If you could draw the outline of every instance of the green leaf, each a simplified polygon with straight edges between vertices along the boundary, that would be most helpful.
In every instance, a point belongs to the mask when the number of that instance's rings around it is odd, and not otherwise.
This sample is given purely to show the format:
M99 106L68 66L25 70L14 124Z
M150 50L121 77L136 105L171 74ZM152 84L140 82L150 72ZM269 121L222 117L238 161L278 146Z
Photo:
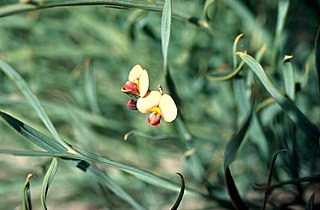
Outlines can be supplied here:
M42 208L45 210L47 210L46 202L47 198L47 194L50 186L54 177L55 176L58 169L58 159L54 157L51 163L49 168L48 169L43 181L42 185L41 196L41 200Z
M267 91L275 100L289 116L291 120L301 128L309 138L318 144L318 143L320 136L320 132L318 128L312 123L309 120L295 105L291 100L283 96L275 87L269 79L265 72L259 63L255 61L255 59L248 55L240 52L236 54L239 55L256 75L259 79Z
M305 207L305 210L313 210L314 208L313 209L314 204L315 194L314 192L310 197Z
M66 151L64 147L57 142L51 139L24 123L9 115L5 113L0 111L0 119L7 123L7 125L16 131L20 134L28 139L33 143L43 149L49 151Z
M315 60L317 72L318 80L318 85L319 91L320 93L320 26L319 26L316 37L315 42Z
M185 183L183 175L179 173L176 173L180 176L181 180L181 188L177 199L174 205L171 209L172 210L177 210L182 200L184 194L185 188Z
M234 181L230 171L229 167L226 167L225 170L225 177L227 188L229 195L230 196L235 208L239 210L244 210L248 209L248 208L243 201L240 196Z
M292 100L294 101L295 99L295 83L294 74L292 66L291 61L292 56L285 56L283 63L283 75L285 87L285 91L287 96Z
M225 150L224 159L224 169L226 170L229 166L234 160L237 153L244 139L249 127L252 117L252 111L251 111L246 118L246 119L239 130L231 139L228 143Z
M44 149L48 150L48 152L35 151L31 152L26 151L0 150L0 153L17 155L30 156L52 156L59 157L70 160L74 165L78 166L79 161L93 162L102 164L114 167L118 169L126 172L134 176L142 181L149 183L156 186L175 191L179 191L180 188L179 185L164 178L155 175L149 172L134 167L119 163L91 153L87 152L76 147L72 147L80 154L69 153L63 150L56 145L54 145L59 143L52 140L33 128L21 122L7 114L0 112L1 114L0 116L4 116L8 119L10 119L9 122L15 122L8 125L14 129L19 133L27 138L37 145ZM187 189L188 192L199 195L203 195L197 191L191 189ZM17 123L20 126L16 126ZM87 166L90 166L89 162ZM50 144L53 142L55 144Z
M268 187L271 183L272 176L273 174L273 170L275 163L276 160L279 154L283 152L287 152L289 150L283 149L281 150L280 150L273 155L272 160L270 164L268 178L267 185ZM265 193L263 208L262 209L264 210L266 206L266 203L268 199L270 191L269 193L268 189Z
M30 174L32 173L28 174L28 175L24 184L23 191L23 209L26 210L32 210L31 196L30 191L30 179L33 177L35 177L34 174Z
M217 0L206 0L203 11L203 13L208 21L209 20L211 19L208 14L208 11L209 7L213 5L216 1Z
M29 87L25 81L12 67L2 60L0 60L0 68L11 81L18 87L21 92L26 98L31 105L35 110L40 118L44 124L48 129L53 136L56 141L66 148L68 148L68 146L62 139L56 130L54 126L36 96L34 95Z
M167 62L168 52L169 42L170 38L171 26L172 6L172 4L171 0L165 0L164 7L163 5L163 10L161 20L161 42L162 46L163 62L163 68L166 69L168 64Z
M120 198L125 201L133 207L138 210L145 210L145 208L143 207L138 203L125 191L116 183L108 176L101 171L95 168L90 165L87 169L86 172L87 173L94 178L97 179L98 182L108 187L114 194Z
M291 0L279 0L278 3L278 13L277 20L276 31L273 49L272 59L272 63L275 64L278 53L280 49L281 43L281 35L283 30L286 17L288 12L290 1Z
M99 114L100 112L99 105L98 105L95 82L94 74L94 70L92 66L91 61L90 59L86 59L85 64L85 90L86 96L88 100L89 106L92 112L96 114Z

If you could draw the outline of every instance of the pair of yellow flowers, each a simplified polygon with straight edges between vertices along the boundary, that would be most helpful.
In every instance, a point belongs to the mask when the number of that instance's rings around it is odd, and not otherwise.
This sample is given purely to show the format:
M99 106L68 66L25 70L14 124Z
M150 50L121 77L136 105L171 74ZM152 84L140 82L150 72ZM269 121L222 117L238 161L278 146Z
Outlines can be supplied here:
M150 113L146 119L149 124L156 127L160 125L161 118L167 122L171 122L176 119L177 113L177 108L175 103L171 96L167 94L164 94L160 85L158 87L158 91L149 91L149 77L147 71L139 65L135 65L131 70L129 74L128 81L124 85L121 90L122 92L139 96L139 100L131 99L127 101L127 107L132 110L138 110L142 113Z

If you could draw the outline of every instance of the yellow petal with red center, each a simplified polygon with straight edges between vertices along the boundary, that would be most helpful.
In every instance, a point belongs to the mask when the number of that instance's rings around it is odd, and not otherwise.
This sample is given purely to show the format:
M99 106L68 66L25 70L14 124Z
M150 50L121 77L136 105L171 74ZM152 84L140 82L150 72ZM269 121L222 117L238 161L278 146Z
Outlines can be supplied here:
M142 113L147 113L151 112L152 108L156 106L158 106L159 103L162 95L161 94L159 91L150 91L152 92L148 92L144 97L140 97L137 102L137 109Z
M143 70L139 78L138 83L139 90L141 98L142 97L144 97L148 91L149 89L149 78L148 74L146 70Z
M137 82L136 81L140 76L141 74L144 70L143 69L140 65L135 65L131 70L129 73L129 78L128 76L129 81L133 82Z
M163 94L161 98L159 103L159 107L161 111L161 115L164 120L164 121L168 122L172 122L177 116L177 108L175 103L171 96L167 94Z

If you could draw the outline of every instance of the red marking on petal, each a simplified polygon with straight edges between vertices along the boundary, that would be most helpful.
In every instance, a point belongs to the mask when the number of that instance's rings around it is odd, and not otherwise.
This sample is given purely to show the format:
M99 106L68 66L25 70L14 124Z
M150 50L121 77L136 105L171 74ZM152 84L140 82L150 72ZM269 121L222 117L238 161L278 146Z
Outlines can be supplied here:
M129 93L139 95L139 89L136 83L128 81L127 81L121 90L121 91L125 93Z
M147 122L151 125L155 127L158 127L160 125L161 115L154 112L152 112L146 119Z

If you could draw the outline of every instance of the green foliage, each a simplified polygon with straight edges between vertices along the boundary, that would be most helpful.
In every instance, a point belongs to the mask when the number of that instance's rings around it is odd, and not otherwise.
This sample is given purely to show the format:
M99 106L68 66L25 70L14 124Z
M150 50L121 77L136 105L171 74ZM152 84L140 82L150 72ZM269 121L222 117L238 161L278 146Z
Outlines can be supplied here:
M320 115L319 100L320 75L319 60L319 3L315 1L193 0L163 0L159 1L137 0L36 0L25 1L5 0L0 2L0 129L2 146L0 150L0 209L171 209L290 209L294 206L303 209L318 209L319 162ZM150 79L150 89L154 90L159 84L163 85L164 92L171 95L178 107L178 118L171 123L162 122L156 129L145 122L146 115L134 113L126 107L127 96L119 92L134 64L139 64L148 71ZM176 174L182 179L179 183ZM20 189L21 196L16 195Z

